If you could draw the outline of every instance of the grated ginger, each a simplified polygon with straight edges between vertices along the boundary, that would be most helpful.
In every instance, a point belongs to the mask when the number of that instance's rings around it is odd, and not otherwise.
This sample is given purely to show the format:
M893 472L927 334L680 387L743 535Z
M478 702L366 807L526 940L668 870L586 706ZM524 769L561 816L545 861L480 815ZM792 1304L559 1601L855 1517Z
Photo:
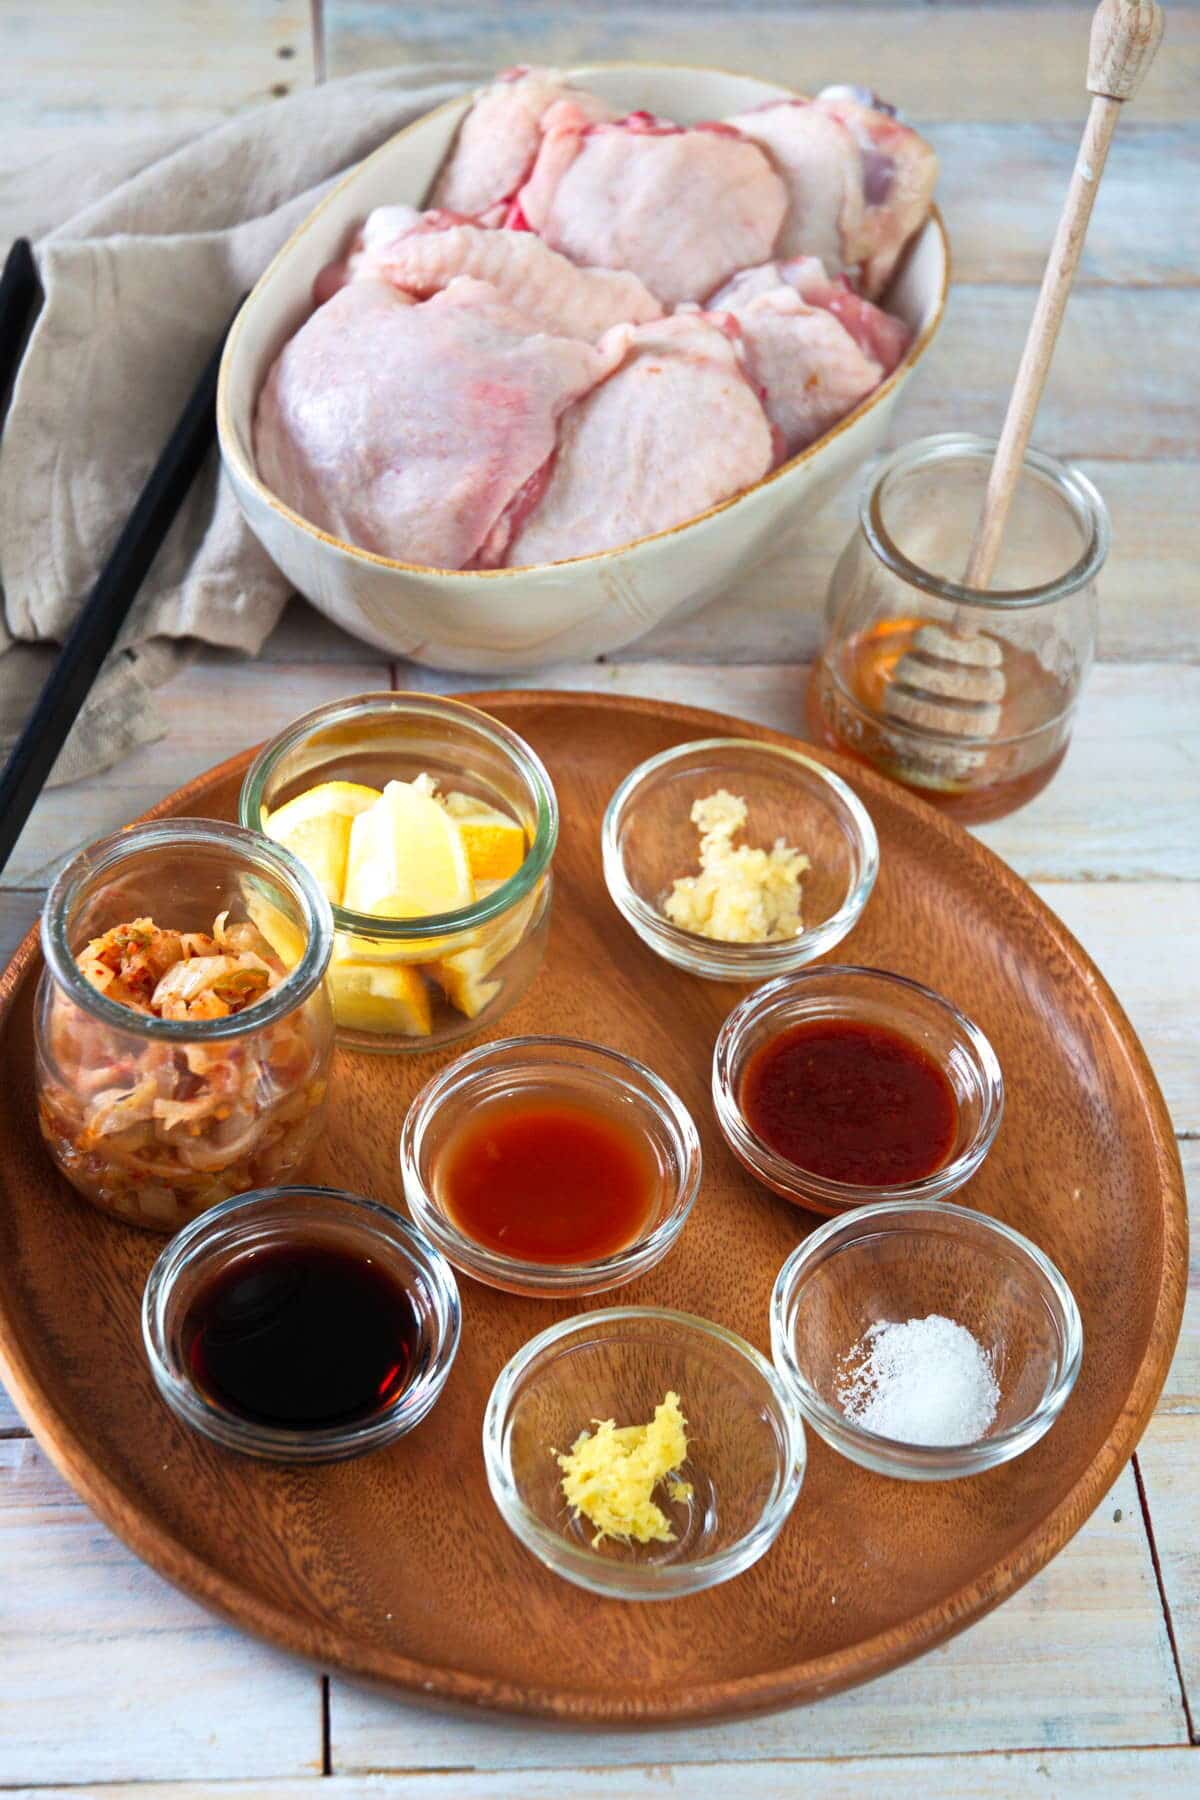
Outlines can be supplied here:
M722 789L693 803L689 817L701 833L699 853L700 874L676 879L662 909L671 924L696 935L730 943L756 943L792 938L801 932L800 876L810 865L809 858L779 838L769 851L744 845L734 848L732 840L745 827L747 812L745 800Z
M687 1456L688 1439L677 1393L669 1391L648 1424L616 1428L614 1420L595 1421L595 1432L582 1431L569 1452L555 1457L563 1472L562 1491L577 1517L582 1513L597 1529L593 1547L609 1536L643 1543L674 1541L675 1535L665 1514L652 1498L657 1483L665 1481L670 1498L679 1502L690 1498L693 1488L675 1474Z

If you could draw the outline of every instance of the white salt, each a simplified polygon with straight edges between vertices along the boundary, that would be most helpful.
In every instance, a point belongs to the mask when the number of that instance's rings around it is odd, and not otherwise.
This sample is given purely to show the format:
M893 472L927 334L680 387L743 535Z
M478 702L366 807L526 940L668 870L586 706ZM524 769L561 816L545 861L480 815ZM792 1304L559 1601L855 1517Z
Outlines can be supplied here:
M869 1432L909 1444L951 1446L975 1442L984 1436L995 1418L1000 1394L991 1357L965 1327L946 1317L936 1314L903 1322L882 1322L872 1325L841 1363L845 1372L836 1392L846 1417Z

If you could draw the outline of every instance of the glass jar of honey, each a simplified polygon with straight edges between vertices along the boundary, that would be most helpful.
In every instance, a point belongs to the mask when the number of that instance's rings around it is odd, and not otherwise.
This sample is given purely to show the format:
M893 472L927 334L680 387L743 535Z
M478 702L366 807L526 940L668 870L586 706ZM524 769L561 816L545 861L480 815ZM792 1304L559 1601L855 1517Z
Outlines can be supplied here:
M963 583L996 445L993 441L957 432L919 440L885 459L864 490L858 528L836 566L827 598L825 645L809 682L809 729L816 740L871 764L965 823L1001 817L1029 801L1049 783L1066 754L1076 706L1095 651L1096 583L1111 540L1107 509L1096 488L1078 470L1032 449L1027 451L990 588L970 588Z

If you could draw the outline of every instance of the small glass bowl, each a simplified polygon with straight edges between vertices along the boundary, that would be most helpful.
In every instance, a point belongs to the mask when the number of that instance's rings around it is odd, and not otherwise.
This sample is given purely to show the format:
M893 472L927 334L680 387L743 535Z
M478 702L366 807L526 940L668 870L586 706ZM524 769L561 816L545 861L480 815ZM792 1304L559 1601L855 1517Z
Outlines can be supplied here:
M461 1328L461 1306L455 1277L443 1257L407 1221L387 1207L351 1193L326 1187L271 1187L232 1198L196 1219L168 1243L152 1268L143 1297L143 1339L156 1385L172 1411L184 1422L221 1445L263 1460L298 1463L344 1461L392 1442L415 1428L438 1400L457 1352ZM387 1411L351 1423L309 1430L265 1426L224 1407L196 1388L187 1365L182 1331L193 1299L221 1268L262 1251L299 1241L316 1242L354 1252L392 1273L406 1291L417 1316L419 1331L409 1382Z
M417 693L385 692L336 701L302 716L263 748L247 772L238 802L242 825L261 833L267 814L310 787L335 779L381 788L390 780L410 780L423 772L435 778L440 792L462 791L496 806L516 819L525 831L528 850L518 870L465 909L403 921L370 915L333 904L335 936L329 976L340 1045L360 1051L421 1053L442 1048L491 1026L519 999L540 967L549 928L552 860L558 836L558 805L549 775L532 748L500 722L463 702Z
M823 1224L799 1245L780 1269L771 1301L773 1360L806 1419L834 1450L876 1473L908 1480L943 1481L982 1472L1025 1453L1051 1428L1072 1391L1082 1361L1083 1333L1077 1305L1060 1271L1030 1240L996 1220L952 1203L910 1200L880 1203ZM836 1396L847 1358L873 1323L925 1317L937 1313L963 1325L990 1354L1001 1398L989 1433L974 1443L944 1447L900 1442L868 1431L847 1418Z
M624 779L610 799L601 828L605 880L616 908L648 946L677 967L705 978L757 983L802 968L840 943L856 924L872 892L878 870L878 842L870 815L845 782L820 762L787 747L741 738L713 738L680 745L643 762ZM676 879L699 871L699 835L689 816L694 803L722 788L745 800L749 817L738 841L768 848L780 837L810 858L810 868L800 877L804 928L797 937L743 945L708 939L673 925L660 910Z
M503 1291L534 1297L584 1296L627 1284L662 1261L680 1236L699 1190L703 1163L697 1127L678 1096L646 1066L612 1049L568 1037L530 1036L500 1040L464 1055L429 1081L408 1107L400 1142L400 1163L406 1199L415 1223L460 1271ZM464 1124L490 1099L518 1095L586 1101L639 1128L653 1149L660 1177L655 1201L639 1237L613 1254L588 1263L540 1263L507 1256L471 1240L449 1217L439 1194L439 1162Z
M711 1089L718 1122L730 1148L751 1174L781 1196L820 1213L838 1213L881 1199L936 1199L955 1191L974 1175L989 1152L1003 1115L1003 1078L997 1057L984 1033L948 1000L914 980L884 970L848 965L830 965L769 983L746 997L728 1016L716 1040ZM928 1175L910 1183L863 1185L836 1181L795 1165L770 1147L749 1126L741 1109L742 1078L750 1058L764 1042L800 1022L818 1019L851 1020L890 1028L918 1044L942 1070L953 1089L957 1106L956 1138L945 1163Z
M559 1322L524 1345L501 1371L489 1399L482 1430L485 1465L491 1493L507 1525L527 1548L555 1573L596 1594L627 1600L664 1600L695 1593L736 1576L756 1562L777 1538L798 1496L806 1466L805 1429L785 1385L765 1358L733 1332L696 1316L655 1308L621 1307L584 1314ZM669 1389L677 1392L695 1453L681 1467L692 1497L672 1500L660 1486L655 1495L677 1533L674 1542L644 1544L609 1539L594 1548L588 1520L573 1517L563 1497L555 1453L569 1450L581 1432L610 1417L620 1424L648 1422Z

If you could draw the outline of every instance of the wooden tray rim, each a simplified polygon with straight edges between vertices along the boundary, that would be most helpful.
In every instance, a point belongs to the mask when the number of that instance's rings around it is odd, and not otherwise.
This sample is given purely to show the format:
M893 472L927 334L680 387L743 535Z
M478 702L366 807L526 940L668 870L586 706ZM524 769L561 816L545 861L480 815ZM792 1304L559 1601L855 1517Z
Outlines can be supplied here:
M882 1675L944 1643L1015 1592L1052 1560L1095 1510L1128 1461L1157 1404L1173 1356L1186 1300L1189 1246L1186 1192L1173 1123L1145 1051L1108 982L1061 920L1003 860L976 839L966 839L993 879L1033 908L1113 1029L1145 1101L1162 1198L1163 1246L1159 1292L1144 1355L1116 1425L1087 1469L1054 1509L998 1564L947 1599L870 1640L766 1674L695 1685L671 1697L627 1705L589 1688L560 1689L505 1682L414 1660L385 1648L363 1644L334 1626L313 1623L247 1592L181 1543L90 1457L46 1390L37 1381L0 1296L0 1376L39 1445L79 1497L138 1557L183 1591L236 1626L307 1659L429 1702L599 1727L682 1725L805 1704ZM957 842L968 835L930 805L863 765L768 727L718 712L677 703L588 691L510 689L456 695L485 709L574 706L649 713L706 736L735 735L797 748L873 794L918 812L927 830ZM138 819L188 815L179 808L219 780L233 779L250 765L258 746L224 760L165 797ZM32 926L0 977L0 1046L17 989L39 954L39 925Z

